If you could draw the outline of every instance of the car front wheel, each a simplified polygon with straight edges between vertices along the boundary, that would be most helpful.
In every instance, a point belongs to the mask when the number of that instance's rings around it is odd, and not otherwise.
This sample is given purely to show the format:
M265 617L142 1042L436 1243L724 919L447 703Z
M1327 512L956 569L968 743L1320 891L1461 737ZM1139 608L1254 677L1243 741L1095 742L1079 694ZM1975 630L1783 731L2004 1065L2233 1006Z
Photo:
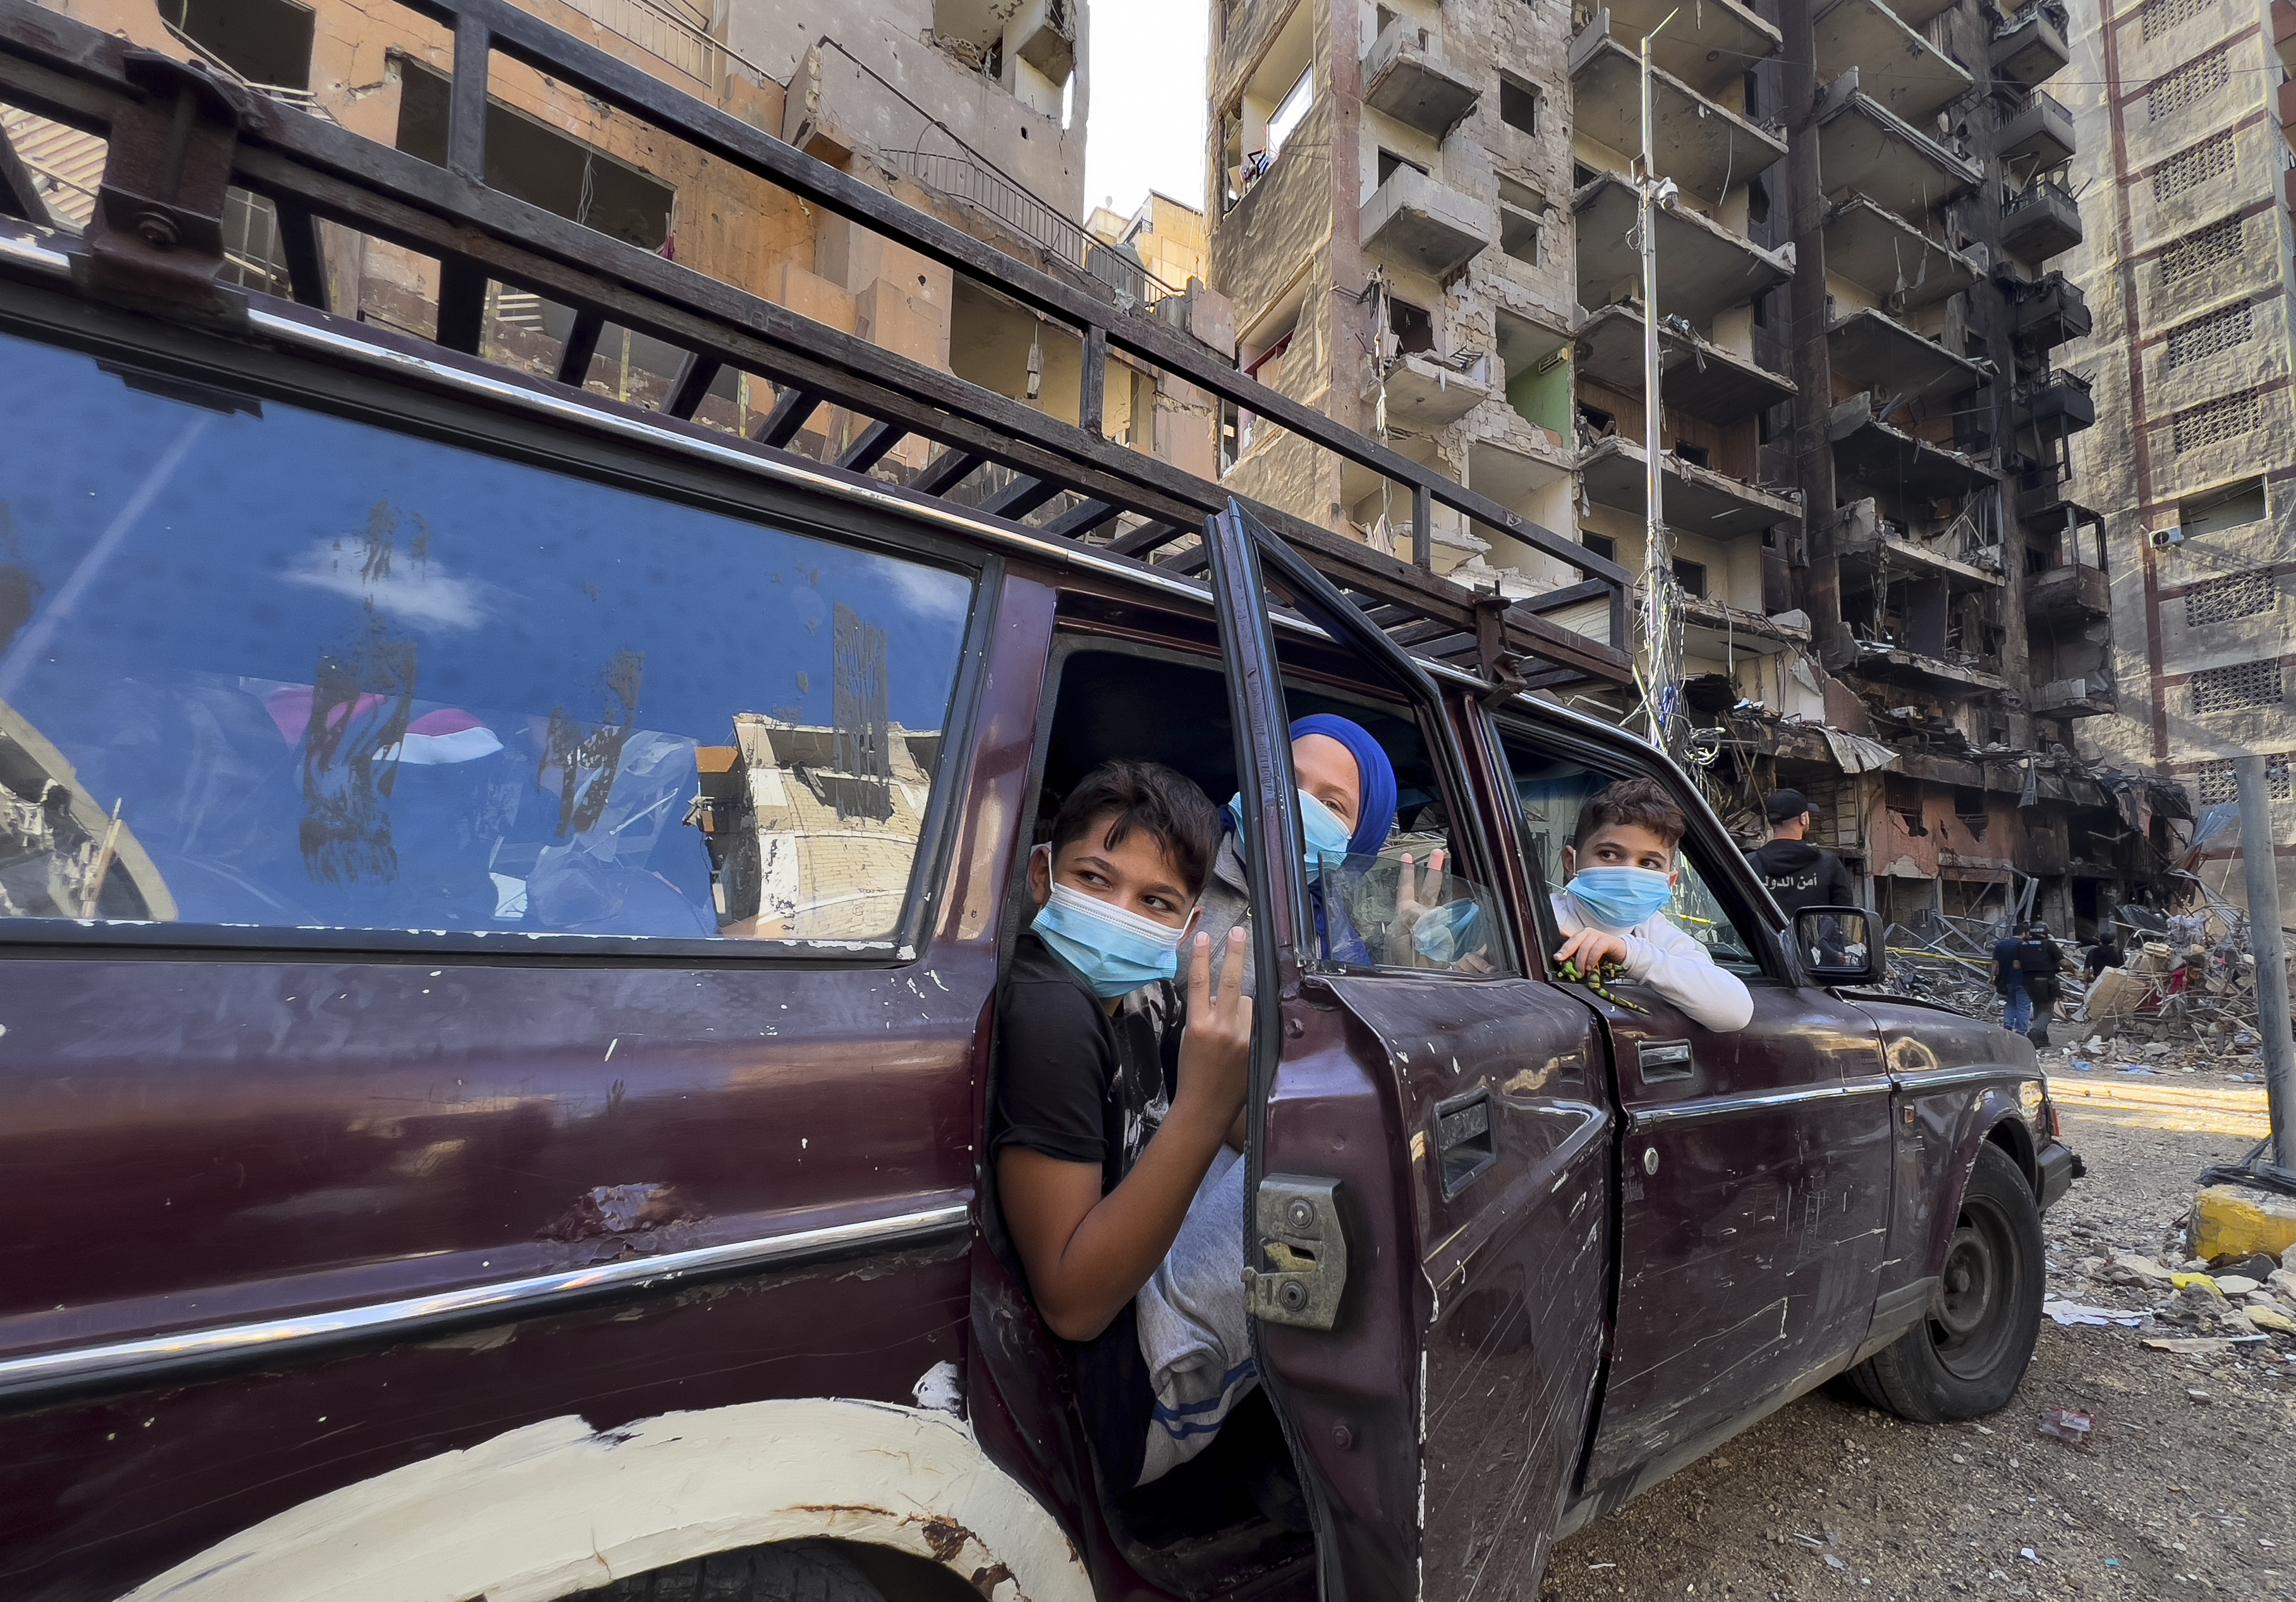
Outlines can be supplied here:
M1988 1142L1980 1148L1948 1245L1939 1293L1921 1322L1850 1374L1858 1391L1874 1405L1912 1420L1938 1423L1988 1415L2005 1406L2019 1387L2037 1341L2046 1272L2040 1217L2031 1187L2010 1154Z

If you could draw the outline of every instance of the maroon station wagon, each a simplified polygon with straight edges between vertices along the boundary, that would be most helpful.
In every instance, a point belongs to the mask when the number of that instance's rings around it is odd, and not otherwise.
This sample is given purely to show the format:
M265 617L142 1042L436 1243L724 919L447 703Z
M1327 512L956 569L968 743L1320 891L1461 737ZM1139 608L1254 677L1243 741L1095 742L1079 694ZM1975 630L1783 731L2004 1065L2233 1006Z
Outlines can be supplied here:
M1414 654L1243 508L1207 522L1201 579L556 387L259 295L234 319L160 316L93 292L80 242L17 227L0 252L0 1170L15 1208L0 1260L0 1590L11 1602L531 1602L567 1597L912 1602L1531 1596L1554 1542L1829 1378L1906 1417L1938 1422L2003 1407L2031 1355L2043 1285L2039 1216L2077 1171L2023 1039L1874 990L1880 927L1854 908L1782 916L1686 776L1610 725ZM1026 850L1078 776L1111 755L1156 759L1248 805L1260 985L1247 1152L1255 1360L1308 1516L1289 1528L1218 1446L1144 1490L1103 1483L1085 1442L1062 1355L1028 1297L985 1168L996 981L1028 916ZM1442 848L1480 934L1477 970L1346 965L1321 951L1300 879L1287 724L1337 711L1371 729L1397 768L1402 812L1382 867ZM1753 994L1751 1024L1714 1034L1639 985L1604 998L1548 972L1561 850L1585 794L1635 774L1671 785L1691 819L1675 914Z

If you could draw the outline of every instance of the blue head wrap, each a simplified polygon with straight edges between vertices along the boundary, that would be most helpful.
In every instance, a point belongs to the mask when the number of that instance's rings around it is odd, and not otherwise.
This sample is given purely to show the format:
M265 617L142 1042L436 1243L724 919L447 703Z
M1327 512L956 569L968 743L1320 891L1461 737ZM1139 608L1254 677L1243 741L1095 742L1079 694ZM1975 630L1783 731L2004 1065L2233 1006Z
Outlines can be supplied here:
M1360 771L1357 817L1349 842L1349 853L1358 856L1375 854L1384 844L1395 826L1398 786L1388 755L1366 729L1349 719L1326 713L1300 718L1290 726L1290 735L1294 741L1309 735L1326 736L1341 743L1354 758Z

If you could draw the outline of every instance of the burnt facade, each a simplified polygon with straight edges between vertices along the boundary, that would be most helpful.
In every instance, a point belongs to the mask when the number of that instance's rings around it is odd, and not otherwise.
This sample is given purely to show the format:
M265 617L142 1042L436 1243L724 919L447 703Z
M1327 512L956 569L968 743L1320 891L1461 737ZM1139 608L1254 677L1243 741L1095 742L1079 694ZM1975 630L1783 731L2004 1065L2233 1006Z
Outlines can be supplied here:
M2291 811L2287 762L2296 737L2289 643L2296 587L2296 410L2291 405L2289 127L2296 124L2296 6L2200 0L2100 4L2077 30L2073 74L2088 86L2073 101L2080 147L2073 170L2095 226L2065 265L2095 308L2095 330L2072 348L2072 359L2093 374L2099 410L2126 427L2097 430L2075 442L2083 499L2099 509L2112 562L2112 596L2122 691L2116 713L2084 725L2088 748L2108 760L2155 766L2187 785L2202 815L2235 804L2234 756L2267 753L2284 900L2296 895L2296 811ZM2236 829L2223 827L2194 868L2210 889L2245 902Z
M2054 0L2005 12L1970 0L1707 0L1676 15L1642 0L1563 12L1508 4L1215 0L1210 71L1211 286L1233 300L1241 365L1649 581L1639 203L1643 36L1651 40L1664 524L1684 724L1670 730L1757 840L1762 794L1792 785L1822 799L1828 833L1892 921L2030 906L2071 927L2152 891L2184 807L2174 791L2076 757L2083 722L2113 712L2119 694L2102 520L2079 498L2071 445L2097 422L2090 380L2062 361L2092 320L2082 291L2060 270L2088 226L2066 177L2078 149L2072 113L2045 86L2070 60L2068 12ZM1238 489L1402 555L1411 512L1293 437L1241 415L1223 419L1222 468ZM1437 571L1514 599L1550 593L1568 576L1549 557L1436 518L1428 555ZM1555 622L1600 628L1564 605Z

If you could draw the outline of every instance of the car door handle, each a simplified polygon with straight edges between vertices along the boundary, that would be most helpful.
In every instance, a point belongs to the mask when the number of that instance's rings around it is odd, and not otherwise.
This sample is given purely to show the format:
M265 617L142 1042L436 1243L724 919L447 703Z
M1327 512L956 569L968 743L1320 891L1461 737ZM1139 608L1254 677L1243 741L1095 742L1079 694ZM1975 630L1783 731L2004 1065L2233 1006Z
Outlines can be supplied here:
M1497 1161L1490 1092L1486 1087L1439 1104L1432 1110L1436 1154L1444 1198L1447 1201L1456 1197Z
M1685 1039L1673 1040L1644 1040L1639 1044L1637 1056L1640 1077L1644 1083L1684 1080L1693 1076L1694 1065L1692 1042Z

